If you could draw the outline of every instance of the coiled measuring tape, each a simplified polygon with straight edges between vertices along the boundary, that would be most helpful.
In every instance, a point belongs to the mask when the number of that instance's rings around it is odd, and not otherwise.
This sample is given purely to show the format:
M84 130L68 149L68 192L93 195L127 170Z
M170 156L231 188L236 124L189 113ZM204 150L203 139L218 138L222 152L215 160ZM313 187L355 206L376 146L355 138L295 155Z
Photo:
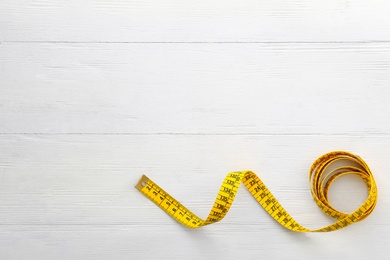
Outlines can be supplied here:
M367 165L359 156L343 151L335 151L323 155L316 160L312 165L308 176L312 195L316 203L325 214L337 220L335 223L318 229L312 230L306 228L295 221L276 199L265 185L256 174L251 171L247 171L231 172L225 177L209 215L206 220L201 219L184 206L160 187L154 182L144 175L142 177L135 187L143 194L173 218L185 226L191 228L198 228L215 223L223 219L228 212L233 202L241 182L242 182L256 200L265 210L271 217L284 227L290 230L298 232L328 232L337 230L362 220L368 216L374 209L377 201L377 190L375 181L371 172ZM332 207L328 200L328 191L331 184L339 177L348 174L355 174L362 178L366 185L368 190L368 196L364 203L356 210L352 213L344 213ZM331 164L341 160L347 160L351 165L336 167L332 169Z

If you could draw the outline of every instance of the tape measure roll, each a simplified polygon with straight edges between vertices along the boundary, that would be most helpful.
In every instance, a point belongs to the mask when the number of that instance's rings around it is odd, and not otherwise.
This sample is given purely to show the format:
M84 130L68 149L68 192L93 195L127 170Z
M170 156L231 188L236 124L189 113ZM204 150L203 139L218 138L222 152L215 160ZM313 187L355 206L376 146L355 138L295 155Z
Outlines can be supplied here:
M233 202L239 187L242 182L256 200L265 210L274 219L284 227L290 230L298 232L328 232L337 230L362 220L368 216L374 209L377 201L377 190L374 178L368 166L359 156L343 151L335 151L323 155L316 160L311 166L309 174L309 181L312 195L319 208L327 215L337 220L336 222L328 226L313 230L306 228L295 221L286 211L256 174L251 171L247 171L231 172L225 177L209 215L205 220L201 219L184 206L154 182L144 175L142 177L135 187L143 194L173 218L185 226L191 228L198 228L221 221L229 210ZM353 174L357 175L363 179L367 186L368 192L368 196L364 203L356 210L352 213L344 213L339 211L331 206L328 200L328 191L330 186L337 178L347 174ZM341 160L349 161L350 165L337 167L329 167L334 163Z

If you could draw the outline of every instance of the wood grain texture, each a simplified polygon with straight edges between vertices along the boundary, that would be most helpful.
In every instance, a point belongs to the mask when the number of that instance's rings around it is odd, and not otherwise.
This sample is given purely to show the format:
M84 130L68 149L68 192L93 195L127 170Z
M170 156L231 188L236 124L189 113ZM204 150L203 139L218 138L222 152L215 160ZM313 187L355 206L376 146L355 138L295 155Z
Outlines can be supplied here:
M92 136L88 135L38 136L1 136L0 143L3 151L0 163L2 167L0 212L2 256L6 259L17 259L29 256L35 259L51 259L61 254L60 259L79 258L98 258L135 256L147 259L157 254L163 259L186 257L193 259L203 257L208 259L244 256L253 257L258 250L270 250L264 253L268 256L283 257L286 251L297 258L314 257L325 259L335 254L350 259L369 256L372 252L365 249L366 243L379 252L387 240L389 208L389 179L383 174L390 166L387 159L390 155L387 149L389 141L384 142L383 137L297 136L173 136ZM175 222L133 188L142 173L146 173L187 206L202 216L206 216L211 207L221 181L229 171L251 169L257 172L289 212L300 222L310 227L317 227L331 222L317 207L311 198L307 180L307 172L311 163L321 152L338 148L352 150L360 154L372 167L382 196L372 216L365 221L331 234L295 234L283 229L265 213L246 190L240 190L231 211L221 223L199 230L188 230ZM331 201L336 201L339 208L352 210L351 205L358 206L364 199L364 186L360 180L346 178L332 194ZM380 243L371 244L370 239L379 236L385 236L385 240ZM346 254L344 247L353 247L353 252ZM186 252L177 248L188 248Z
M320 0L266 1L248 0L244 3L239 0L192 1L170 0L153 1L99 0L70 1L58 0L41 0L37 1L9 0L0 2L0 25L2 29L0 41L13 41L118 42L169 42L173 41L184 42L287 42L296 41L300 42L355 41L390 41L390 8L387 0L329 0L325 2Z
M390 180L387 175L390 164L390 88L390 4L386 1L217 1L82 1L16 1L0 0L0 260L86 259L239 259L388 259L387 248L390 242ZM312 162L323 153L340 149L359 154L370 166L378 184L379 196L378 206L369 218L340 231L327 234L296 234L283 229L264 212L245 189L240 189L231 210L222 222L197 230L186 229L175 222L133 188L142 174L146 174L202 218L208 214L223 178L230 171L250 169L257 173L296 220L312 229L331 222L316 206L311 197L307 181L307 172ZM358 178L346 177L336 182L331 191L330 200L335 207L352 212L365 198L364 184Z
M69 133L209 133L238 134L242 133L291 134L390 134L390 119L387 115L390 92L390 43L370 44L250 44L120 44L6 43L1 45L3 58L2 89L3 94L0 98L5 115L0 118L3 132L9 133L20 132Z

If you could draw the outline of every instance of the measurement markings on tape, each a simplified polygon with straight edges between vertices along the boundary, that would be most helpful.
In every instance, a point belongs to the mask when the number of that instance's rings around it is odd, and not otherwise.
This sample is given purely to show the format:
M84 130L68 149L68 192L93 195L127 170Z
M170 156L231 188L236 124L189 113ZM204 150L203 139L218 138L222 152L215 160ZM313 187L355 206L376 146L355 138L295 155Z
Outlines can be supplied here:
M375 181L369 168L365 162L358 156L348 152L342 151L335 151L323 155L316 160L311 166L309 174L309 181L312 195L314 200L321 210L327 215L337 220L335 223L318 229L311 230L301 225L291 217L256 174L251 171L230 172L225 178L219 190L213 206L208 216L205 220L201 219L174 198L154 182L144 175L142 177L135 187L143 194L169 215L183 225L190 228L199 228L222 220L228 212L233 202L239 187L242 182L256 200L272 218L284 227L290 230L298 232L328 232L337 230L362 220L368 216L374 209L377 201L377 190ZM358 209L351 213L344 213L339 211L331 206L328 200L328 191L330 186L337 178L347 174L355 174L362 178L366 185L368 190L368 196L366 200ZM330 167L333 163L343 160L351 164L333 168Z

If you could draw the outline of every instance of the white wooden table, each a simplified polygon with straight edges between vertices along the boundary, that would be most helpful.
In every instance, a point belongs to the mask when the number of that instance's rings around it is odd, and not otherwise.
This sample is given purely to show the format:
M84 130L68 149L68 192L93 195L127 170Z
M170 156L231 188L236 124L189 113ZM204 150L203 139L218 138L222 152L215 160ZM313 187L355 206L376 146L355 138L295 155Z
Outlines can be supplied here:
M37 259L357 259L388 259L390 240L390 115L390 5L389 1L315 1L311 0L279 1L236 0L198 1L167 0L157 1L91 1L29 1L1 0L0 5L0 260ZM142 174L146 174L200 216L206 217L224 177L230 171L250 169L256 172L290 213L306 227L315 228L332 222L312 202L306 177L311 163L323 153L338 149L347 150L360 155L370 166L378 183L379 197L378 206L368 219L337 232L322 234L298 234L283 229L267 215L245 189L241 189L230 212L222 222L197 230L186 229L178 224L133 188ZM331 203L342 210L352 211L365 199L366 191L361 179L346 176L331 188Z

